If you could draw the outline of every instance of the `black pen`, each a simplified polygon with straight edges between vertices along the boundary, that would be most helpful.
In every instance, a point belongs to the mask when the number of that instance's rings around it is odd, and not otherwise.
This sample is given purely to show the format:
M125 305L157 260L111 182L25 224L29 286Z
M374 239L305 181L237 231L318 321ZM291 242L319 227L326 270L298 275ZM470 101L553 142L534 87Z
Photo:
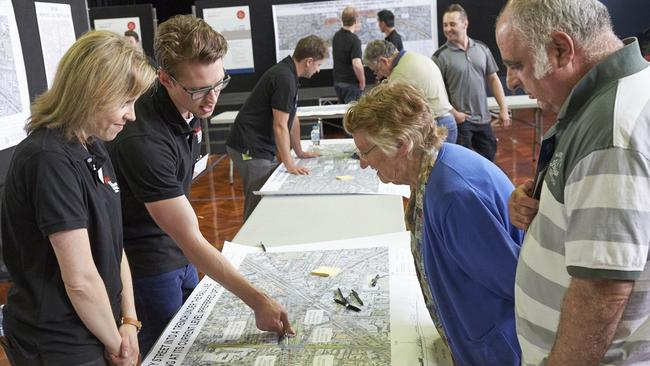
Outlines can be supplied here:
M259 243L263 251L263 252L267 252L266 248L262 241L259 242L261 243Z
M377 282L380 277L380 275L378 274L373 278L371 279L371 283L370 283L372 287L375 287L377 284Z

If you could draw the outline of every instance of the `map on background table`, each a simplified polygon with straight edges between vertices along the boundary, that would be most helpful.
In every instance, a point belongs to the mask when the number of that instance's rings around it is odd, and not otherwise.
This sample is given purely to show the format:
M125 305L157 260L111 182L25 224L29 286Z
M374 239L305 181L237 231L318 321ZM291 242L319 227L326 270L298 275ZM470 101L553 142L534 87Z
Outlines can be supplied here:
M351 157L355 150L355 146L350 139L344 140L340 139L317 146L310 145L303 142L303 148L312 151L318 151L322 156L309 159L296 159L296 164L310 169L310 175L295 175L288 172L283 164L278 167L256 194L268 195L360 194L387 194L400 195L406 197L410 197L410 187L406 185L385 184L380 181L376 171L369 167L362 169L359 160Z
M224 253L246 278L285 307L296 333L294 337L279 339L275 333L263 332L256 329L254 313L240 300L207 277L202 280L191 296L174 318L144 361L142 365L254 365L258 366L291 365L325 366L336 365L362 366L369 365L452 365L450 357L432 322L426 309L413 267L409 244L410 236L408 232L338 241L267 248L270 252L259 252L253 247L226 243ZM322 277L309 274L321 266L335 267L341 270L335 277ZM358 311L334 301L339 288L349 303L355 303ZM361 304L354 299L351 290L355 290Z
M380 31L377 24L377 14L380 10L388 8L395 14L395 26L402 38L405 49L430 57L437 48L438 33L436 2L429 0L393 0L389 2L382 0L332 0L330 1L307 1L300 3L278 4L272 5L276 58L278 62L287 55L292 53L299 39L312 34L316 35L331 42L333 36L341 27L341 11L347 6L354 6L358 12L360 28L355 34L360 38L363 50L367 43L376 39L384 39L384 35ZM332 57L325 59L321 69L332 69Z

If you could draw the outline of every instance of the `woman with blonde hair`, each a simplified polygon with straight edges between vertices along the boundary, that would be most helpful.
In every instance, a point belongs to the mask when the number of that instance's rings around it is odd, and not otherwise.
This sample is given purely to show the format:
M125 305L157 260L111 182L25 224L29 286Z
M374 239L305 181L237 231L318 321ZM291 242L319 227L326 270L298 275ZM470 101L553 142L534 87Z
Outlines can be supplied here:
M129 266L122 248L122 230L119 188L103 142L113 140L127 122L135 120L134 102L154 82L155 74L144 56L114 33L102 31L90 31L76 41L61 59L52 88L36 99L32 106L32 114L26 128L28 135L16 148L7 175L2 207L2 239L4 259L13 281L4 310L4 347L11 365L135 365L139 356L137 333L140 327L135 310Z
M411 185L411 194L405 218L412 237L411 246L417 274L428 310L441 336L451 352L455 365L519 365L520 348L516 337L514 309L514 279L522 233L509 223L507 201L513 186L504 173L491 162L472 151L456 144L444 143L447 130L432 123L432 112L422 92L408 84L393 81L380 84L349 108L344 119L344 127L354 138L361 167L374 167L381 181Z

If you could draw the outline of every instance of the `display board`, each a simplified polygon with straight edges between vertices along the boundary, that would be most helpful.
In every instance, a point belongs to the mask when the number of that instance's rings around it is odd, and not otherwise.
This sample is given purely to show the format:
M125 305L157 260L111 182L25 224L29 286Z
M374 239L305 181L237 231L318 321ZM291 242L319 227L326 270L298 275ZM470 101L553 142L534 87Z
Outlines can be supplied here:
M71 7L69 4L60 4L47 2L37 1L35 7L43 57L48 89L52 85L60 59L74 42L76 38L72 16Z
M143 50L148 56L153 57L154 53L153 48L153 42L156 24L155 15L155 10L151 4L143 4L139 5L117 6L91 8L89 11L90 22L93 29L99 29L110 30L121 35L128 30L132 30L138 33Z
M48 89L44 52L41 46L42 42L35 3L41 3L41 6L51 4L55 7L59 4L66 4L69 8L74 30L74 37L77 38L89 29L88 12L85 0L3 0L2 7L6 26L4 30L9 31L10 19L14 18L17 29L17 37L11 37L11 42L8 34L2 37L2 65L3 83L11 84L10 77L9 58L8 48L20 45L21 55L13 59L16 86L8 89L1 88L3 95L5 90L13 90L19 93L11 92L13 98L21 105L22 113L18 128L24 138L23 127L26 119L29 115L29 103L37 96ZM17 142L16 137L5 136L3 131L1 140L8 138L12 141L0 147L0 187L4 186L4 181L10 160ZM23 65L26 81L27 100L24 95L25 88L19 80L20 75L18 71L19 65ZM48 62L53 62L51 51L48 55ZM6 105L17 105L12 102L6 102ZM14 50L10 55L14 56Z
M13 7L10 0L0 0L0 149L5 149L13 146L20 142L25 137L24 124L26 119L29 115L29 95L24 60Z
M377 13L383 9L391 10L395 15L395 27L402 37L405 49L418 52L428 57L437 49L437 26L436 1L428 0L395 0L388 2L381 0L335 0L333 1L307 2L292 4L272 5L273 14L275 41L275 50L277 62L292 53L299 39L314 34L328 41L331 49L331 41L334 35L342 26L340 19L342 10L347 6L354 6L359 14L360 30L355 34L360 38L363 50L368 42L386 37L379 30L377 22ZM322 69L332 69L332 59L330 58L323 64Z
M230 74L252 73L255 71L252 40L251 25L251 15L249 6L244 5L225 7L210 7L211 2L209 1L197 2L196 8L197 12L211 27L224 36L228 43L228 51L224 59L224 66Z
M25 137L23 129L25 120L29 115L29 103L48 88L45 63L44 59L48 57L48 62L58 62L52 52L53 48L48 49L49 54L45 57L41 45L40 27L44 19L43 15L48 12L42 8L40 12L41 24L38 19L35 2L39 2L41 7L50 5L57 8L58 4L68 5L76 39L89 29L88 14L86 0L49 0L45 1L25 0L1 0L0 5L0 72L2 86L0 92L5 99L0 103L5 110L0 114L7 116L15 114L16 108L20 109L20 116L9 123L16 123L11 129L19 132L21 136ZM4 135L3 128L2 139L10 138L10 146L4 146L0 152L0 196L2 196L6 174L15 148L15 144L19 142L15 135ZM0 280L8 277L4 263L0 262ZM5 119L0 119L0 123L4 123ZM20 72L21 64L24 74ZM67 15L67 7L63 13ZM15 48L19 46L20 52ZM14 30L12 24L16 25ZM24 83L26 79L26 90Z

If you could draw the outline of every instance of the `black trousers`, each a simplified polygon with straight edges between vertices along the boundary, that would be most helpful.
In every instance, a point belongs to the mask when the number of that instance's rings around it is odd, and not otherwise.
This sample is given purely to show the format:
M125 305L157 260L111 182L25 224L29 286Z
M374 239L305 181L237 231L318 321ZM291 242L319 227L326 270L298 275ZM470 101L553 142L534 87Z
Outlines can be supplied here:
M494 161L497 148L497 141L492 127L490 123L484 124L476 124L466 121L458 125L458 131L457 144L464 146L475 151L489 160Z
M361 91L358 85L354 84L338 82L334 84L334 89L337 95L340 104L346 104L359 99L361 95Z
M10 336L0 337L0 343L4 350L9 363L13 366L42 366L47 364L51 364L43 355L37 354L29 354L22 349L19 344L14 341ZM103 355L98 355L97 359L79 364L70 364L70 366L107 366L108 364ZM75 349L71 349L70 352L73 353Z

